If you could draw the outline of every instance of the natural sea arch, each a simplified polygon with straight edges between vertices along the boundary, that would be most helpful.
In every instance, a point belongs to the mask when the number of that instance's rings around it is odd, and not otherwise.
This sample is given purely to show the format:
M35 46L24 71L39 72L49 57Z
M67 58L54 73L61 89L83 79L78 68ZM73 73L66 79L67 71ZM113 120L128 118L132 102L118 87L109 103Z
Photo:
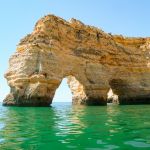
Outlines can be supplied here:
M72 94L67 82L67 78L64 78L61 82L61 83L57 89L56 89L53 100L52 104L56 102L67 102L71 103L72 101Z
M52 102L56 90L59 86L62 80L66 77L68 77L68 83L73 95L72 100L74 104L83 105L107 105L107 94L110 89L119 97L119 104L150 104L150 38L136 38L124 37L120 35L111 35L95 27L86 25L76 19L72 19L68 22L61 18L51 15L47 15L37 22L33 31L20 41L16 51L10 58L9 63L9 68L5 75L6 78L10 87L10 92L3 101L3 105L8 106L8 105L15 106L49 106Z
M73 76L72 75L68 75L70 76L66 76L65 79L64 77L56 89L54 94L54 98L52 98L56 100L57 96L55 99L56 93L57 95L57 90L60 90L60 86L64 83L61 83L65 80L64 84L65 82L64 86L67 86L67 91L69 87L69 91L71 92L71 98L70 102L72 102L74 104L80 104L84 103L82 104L86 103L84 101L85 98L86 100L86 96L83 85ZM62 90L59 94L64 94L61 92L66 92ZM60 95L59 96L61 99Z
M80 99L81 97L82 96L78 94L81 93L79 94L85 95L84 92L83 86L81 86L81 84L74 78L76 77L70 76L67 77L63 79L58 87L55 92L53 99L52 104L55 102L68 102L74 104L76 104L80 101L77 100L76 102L75 93L76 91L76 95L77 93ZM114 94L112 90L113 89L109 89L108 93L107 94L107 103L119 104L118 97L118 95ZM75 80L73 82L73 79L71 84L68 79L69 79L72 78ZM79 86L80 84L80 88Z

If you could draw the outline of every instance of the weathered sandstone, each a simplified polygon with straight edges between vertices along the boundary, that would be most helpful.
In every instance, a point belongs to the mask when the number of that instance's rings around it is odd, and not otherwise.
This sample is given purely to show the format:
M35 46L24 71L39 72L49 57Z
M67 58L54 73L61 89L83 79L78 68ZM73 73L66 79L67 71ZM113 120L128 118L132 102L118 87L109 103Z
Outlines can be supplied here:
M119 35L114 35L108 34L97 28L85 25L81 22L75 19L72 19L68 22L60 18L53 15L48 15L39 20L36 24L33 32L22 39L17 47L16 53L12 55L9 61L9 68L5 76L11 89L9 93L3 102L3 105L28 106L49 106L52 102L56 90L59 86L63 78L68 78L68 83L73 95L72 101L76 104L97 105L107 105L107 94L110 88L119 96L119 104L139 104L150 103L150 38L130 38Z

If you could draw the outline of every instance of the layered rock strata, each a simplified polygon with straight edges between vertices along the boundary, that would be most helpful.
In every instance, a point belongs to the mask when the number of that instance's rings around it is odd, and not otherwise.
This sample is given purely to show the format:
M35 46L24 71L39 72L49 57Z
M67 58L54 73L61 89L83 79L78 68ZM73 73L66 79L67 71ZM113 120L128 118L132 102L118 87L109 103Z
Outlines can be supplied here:
M33 32L21 40L15 53L11 57L9 61L9 68L5 76L11 89L9 94L8 94L3 102L3 105L28 106L49 106L52 102L56 90L59 86L63 78L68 78L68 83L73 95L73 99L72 100L74 104L95 105L107 105L107 94L110 88L112 89L114 93L118 95L120 104L144 104L150 103L150 38L131 38L115 35L108 34L95 27L85 25L81 22L75 19L72 19L68 22L60 18L53 15L48 15L39 20L36 24Z

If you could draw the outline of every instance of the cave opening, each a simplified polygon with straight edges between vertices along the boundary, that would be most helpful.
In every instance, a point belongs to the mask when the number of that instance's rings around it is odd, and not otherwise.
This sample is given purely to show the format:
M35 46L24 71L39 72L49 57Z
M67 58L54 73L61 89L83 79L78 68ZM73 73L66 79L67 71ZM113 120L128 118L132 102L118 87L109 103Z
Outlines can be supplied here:
M119 104L119 96L115 94L111 88L110 88L107 94L107 105L112 104Z

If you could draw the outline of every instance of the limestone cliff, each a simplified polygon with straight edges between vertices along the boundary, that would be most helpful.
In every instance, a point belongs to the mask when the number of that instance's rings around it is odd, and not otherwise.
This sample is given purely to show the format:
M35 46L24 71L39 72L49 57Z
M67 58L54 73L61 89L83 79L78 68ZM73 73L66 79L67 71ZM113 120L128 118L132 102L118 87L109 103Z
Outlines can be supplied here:
M119 96L119 104L131 104L150 103L150 38L131 38L115 35L108 34L97 28L91 26L85 25L81 22L75 19L72 19L68 22L60 18L53 15L48 15L39 20L36 24L33 32L22 39L17 47L16 53L12 55L9 61L9 68L5 76L11 89L9 94L3 102L3 105L32 106L49 106L51 103L56 90L60 84L63 78L68 77L68 83L73 95L73 103L77 104L96 105L107 105L107 94L110 88Z

